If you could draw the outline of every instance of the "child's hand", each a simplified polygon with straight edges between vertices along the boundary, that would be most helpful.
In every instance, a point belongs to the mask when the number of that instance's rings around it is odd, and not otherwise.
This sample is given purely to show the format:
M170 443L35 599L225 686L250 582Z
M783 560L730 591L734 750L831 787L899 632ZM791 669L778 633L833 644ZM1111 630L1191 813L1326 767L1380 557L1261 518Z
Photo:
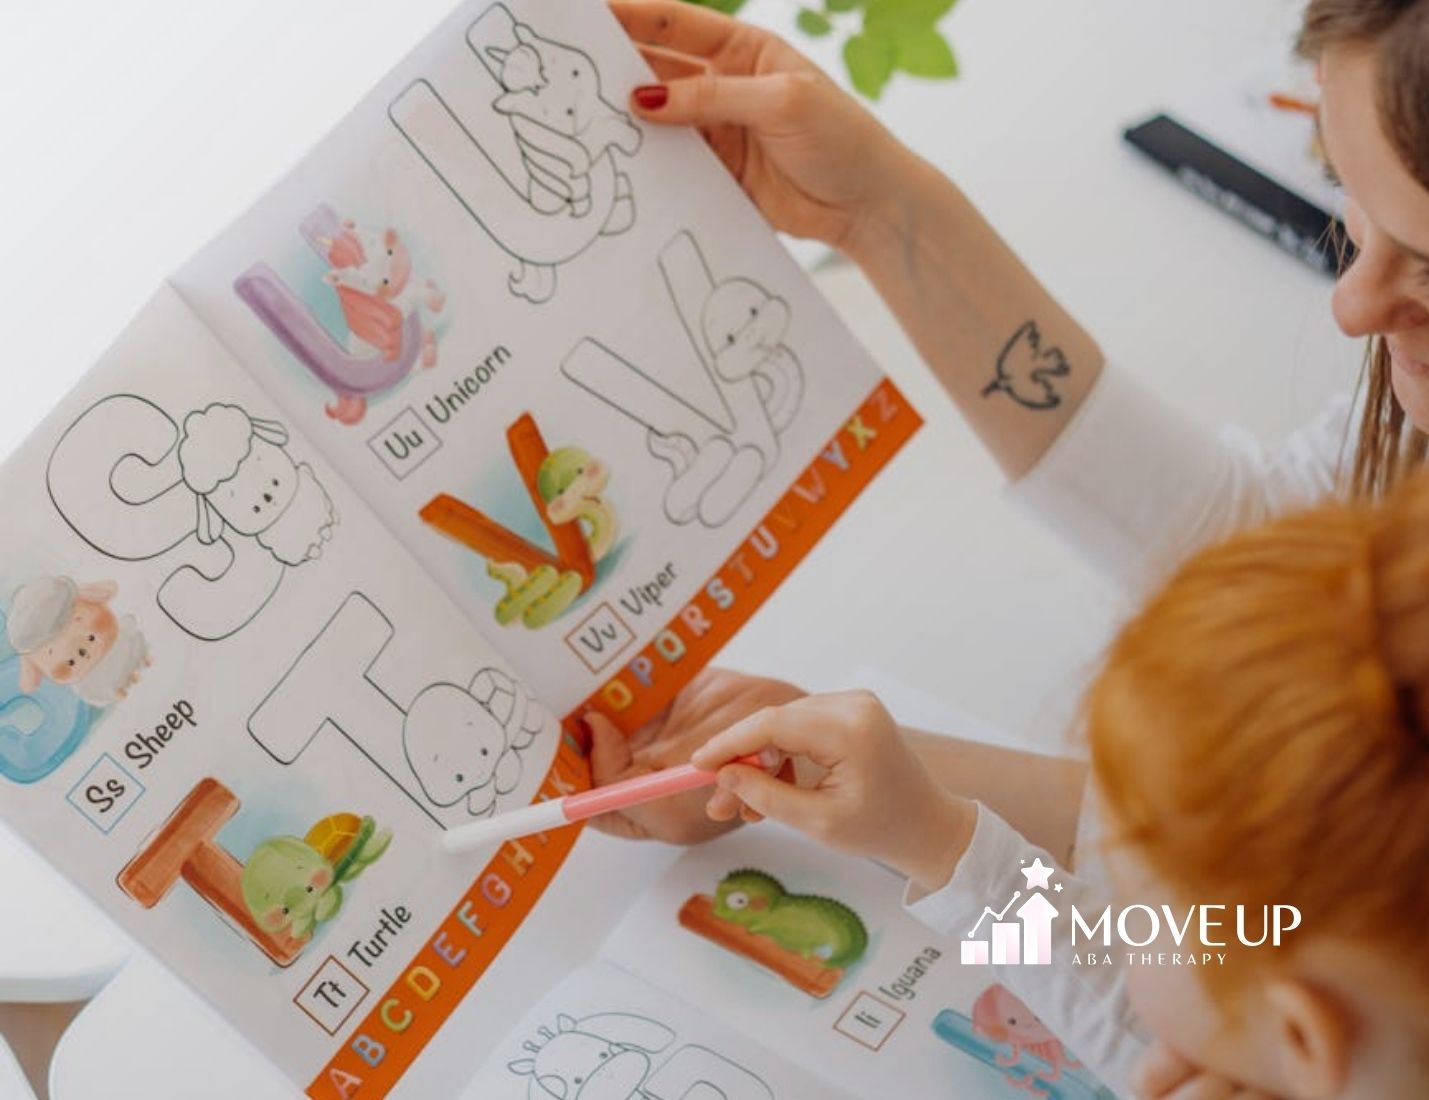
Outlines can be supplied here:
M1139 1100L1276 1100L1266 1094L1203 1070L1163 1044L1158 1044L1147 1054L1138 1071L1136 1086Z
M592 736L591 766L595 786L602 786L689 762L691 753L734 723L766 708L785 704L805 695L801 690L785 682L710 667L698 675L676 697L670 707L628 738L598 712L585 716ZM593 819L593 827L628 839L650 839L679 844L694 844L722 834L739 824L732 813L716 822L705 812L707 793L697 791L644 804Z
M719 790L711 800L711 816L728 818L740 807L784 823L825 844L852 854L876 858L899 870L929 892L945 886L970 841L976 820L976 806L942 788L907 744L896 724L878 700L866 691L834 695L812 696L752 715L711 740L691 757L695 766L707 768L772 747L790 756L805 756L825 772L809 789L802 789L753 767L729 764L720 769Z

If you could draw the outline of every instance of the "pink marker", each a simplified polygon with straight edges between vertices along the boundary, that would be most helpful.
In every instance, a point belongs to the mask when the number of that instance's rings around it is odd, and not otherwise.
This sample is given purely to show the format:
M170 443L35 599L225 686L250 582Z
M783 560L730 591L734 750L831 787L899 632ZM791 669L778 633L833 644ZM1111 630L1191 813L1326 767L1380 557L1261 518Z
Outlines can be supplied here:
M713 785L719 773L686 765L662 770L567 797L539 802L518 810L447 831L442 838L442 847L449 852L462 852L568 825L592 817ZM774 772L782 761L782 754L771 748L757 755L742 757L732 761Z

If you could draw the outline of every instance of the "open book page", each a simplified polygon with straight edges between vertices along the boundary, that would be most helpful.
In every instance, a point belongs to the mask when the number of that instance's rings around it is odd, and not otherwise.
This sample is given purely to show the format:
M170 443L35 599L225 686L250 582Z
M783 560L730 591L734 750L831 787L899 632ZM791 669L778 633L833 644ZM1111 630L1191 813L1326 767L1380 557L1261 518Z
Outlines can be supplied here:
M433 855L441 829L587 783L584 763L546 711L285 414L275 407L172 291L162 290L97 366L0 473L0 801L6 820L303 1086L337 1057L371 1082L363 1096L381 1096L518 928L574 842L574 831L458 858ZM520 996L514 975L492 997Z
M630 89L652 77L601 0L470 0L460 7L273 191L176 277L177 289L469 616L561 716L590 698L629 727L660 708L758 606L918 423L697 135L638 124L625 109Z
M483 1100L813 1100L852 1100L852 1095L832 1088L781 1054L782 1039L769 1033L759 1044L723 1025L716 1014L703 1012L609 963L597 962L575 973L532 1008L500 1046L465 1095Z
M879 865L835 855L777 826L743 830L689 852L637 903L607 945L607 959L699 1006L753 1038L777 1036L781 1054L866 1100L895 1096L1049 1097L1058 1100L1110 1100L1108 1094L1028 1009L990 976L987 966L963 966L957 944L935 934L902 911L902 880Z

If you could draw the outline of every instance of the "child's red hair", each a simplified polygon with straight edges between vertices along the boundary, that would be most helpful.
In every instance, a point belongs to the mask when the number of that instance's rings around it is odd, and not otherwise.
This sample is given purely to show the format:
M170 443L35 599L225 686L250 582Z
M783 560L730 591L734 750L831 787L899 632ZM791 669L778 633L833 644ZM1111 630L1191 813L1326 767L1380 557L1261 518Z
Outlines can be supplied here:
M1086 703L1094 773L1114 833L1187 903L1295 905L1304 917L1299 937L1332 937L1396 953L1404 976L1429 989L1429 562L1429 475L1423 475L1378 505L1338 504L1280 520L1204 551L1182 567L1119 636ZM1279 952L1240 952L1235 971L1243 960L1273 962Z

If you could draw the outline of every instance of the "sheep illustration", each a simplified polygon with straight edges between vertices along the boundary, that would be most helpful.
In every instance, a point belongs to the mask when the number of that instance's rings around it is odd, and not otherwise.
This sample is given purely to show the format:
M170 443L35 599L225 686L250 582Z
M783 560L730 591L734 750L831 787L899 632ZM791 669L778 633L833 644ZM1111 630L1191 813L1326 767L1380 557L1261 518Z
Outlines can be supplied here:
M713 1051L697 1045L682 1046L660 1064L654 1056L663 1053L675 1040L675 1033L665 1025L645 1017L622 1013L599 1013L577 1020L567 1015L558 1015L556 1032L546 1027L538 1028L538 1038L522 1045L532 1056L507 1063L511 1074L530 1078L527 1100L714 1100L775 1100L768 1085L749 1071Z
M216 543L227 530L253 539L283 565L298 566L318 558L338 521L334 505L308 463L296 463L284 449L290 436L280 423L251 416L238 406L214 403L185 417L177 454L184 482L197 498L196 536L204 544Z
M59 438L46 466L46 486L58 515L95 551L119 562L161 561L168 574L157 585L156 603L175 625L195 639L215 641L230 637L251 622L272 599L289 569L317 560L339 521L333 502L309 465L295 462L285 450L289 437L282 424L252 416L233 404L213 403L178 420L157 403L130 393L103 397L82 413Z

